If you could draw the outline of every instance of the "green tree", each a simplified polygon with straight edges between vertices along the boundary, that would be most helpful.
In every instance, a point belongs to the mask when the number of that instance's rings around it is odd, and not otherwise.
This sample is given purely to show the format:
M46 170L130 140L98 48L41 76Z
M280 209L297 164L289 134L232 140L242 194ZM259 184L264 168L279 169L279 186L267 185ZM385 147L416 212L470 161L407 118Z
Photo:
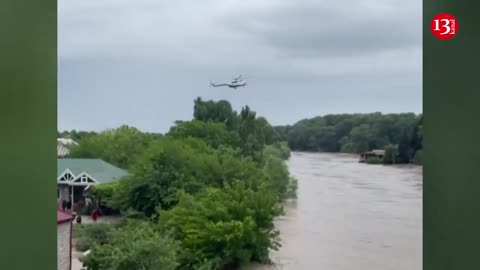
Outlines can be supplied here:
M287 187L287 191L285 195L285 198L297 198L298 181L295 177L291 176L290 175L289 183Z
M107 183L91 186L90 191L90 198L92 198L94 204L99 206L103 212L117 213L119 209L115 208L115 206L111 204L113 198L118 189L120 182L113 182L111 183Z
M272 127L264 117L257 117L256 112L252 110L247 106L243 107L241 111L238 115L232 108L228 101L221 100L216 102L211 100L205 101L198 97L194 103L194 120L202 122L212 122L225 124L228 130L236 132L241 140L239 144L243 155L250 157L260 165L263 160L263 147L267 144L271 144L280 140L280 136L275 128ZM210 132L209 136L202 134L201 138L212 138L219 130L214 131L212 125L210 128L205 126ZM211 141L210 145L215 145ZM190 126L191 130L194 127ZM193 133L193 130L188 131ZM200 132L194 132L198 134ZM216 143L218 146L220 143Z
M132 175L128 178L121 182L117 192L110 203L118 209L126 210L130 208L143 213L147 216L153 215L156 211L157 206L168 210L178 202L177 192L182 190L191 193L195 193L207 186L220 186L222 182L221 166L219 161L212 149L202 140L193 138L183 139L164 138L154 143L139 157L138 161L131 169Z
M211 100L205 101L198 97L194 102L194 119L206 122L209 121L216 122L225 123L229 129L236 129L237 123L237 115L235 111L233 111L231 104L225 100L215 101Z
M370 140L371 136L370 132L370 128L367 124L363 124L361 125L353 128L349 136L351 142L354 146L354 151L355 153L359 153L364 151L368 151L370 147Z
M280 136L276 130L270 124L265 117L258 117L254 120L256 121L256 125L255 129L260 133L265 144L269 145L270 144L281 141Z
M421 149L417 151L414 158L414 162L419 165L423 165L423 150Z
M224 123L208 122L201 121L197 120L191 121L177 121L175 126L170 129L169 135L176 138L186 138L190 137L199 138L203 140L208 144L214 148L217 148L222 145L227 145L233 148L240 148L240 138L238 133L233 131L228 130Z
M119 229L112 231L108 237L108 242L102 245L94 245L89 255L82 259L83 264L90 270L131 270L135 269L154 270L175 270L178 266L177 260L178 244L163 234L154 229L154 226L148 223L135 222Z
M262 186L256 191L249 188L243 182L239 181L222 189L208 188L196 196L184 194L178 205L170 211L162 211L160 215L160 224L162 228L172 232L173 237L181 242L181 253L179 257L180 269L197 269L205 265L212 267L207 269L221 269L226 265L237 268L245 265L251 260L264 261L268 259L269 249L278 249L278 233L274 230L273 219L282 212L276 197L266 185Z
M116 129L111 129L101 132L100 134L85 138L80 141L79 145L72 148L70 153L70 157L77 158L100 158L121 168L128 168L135 163L137 156L144 151L155 138L155 135L143 133L136 128L124 125Z
M278 194L281 199L285 198L287 191L290 179L288 168L283 161L277 157L271 156L266 159L265 165L263 170L265 174L269 180L272 191L273 190Z
M316 145L318 145L318 149L325 152L334 152L338 151L339 146L338 145L338 141L336 135L335 128L332 126L325 126L318 128L316 131Z
M285 142L276 142L276 143L269 145L264 146L263 157L266 159L270 157L275 157L279 158L283 160L286 160L290 158L291 153L287 143Z
M242 143L242 151L245 156L249 156L255 161L260 164L263 160L263 148L265 144L265 137L261 128L264 127L257 122L256 116L256 112L251 110L247 105L241 111L240 115L239 126L239 130L238 130Z
M383 163L388 164L395 164L398 159L398 147L395 145L390 145L392 144L385 146L385 154L383 158Z
M177 139L167 137L151 145L151 146L139 159L138 163L132 167L132 175L121 182L110 204L118 209L125 210L132 209L148 216L154 215L158 207L169 209L177 204L179 193L183 192L194 194L207 187L221 187L236 180L243 180L253 188L266 178L253 160L242 157L239 152L228 147L221 147L216 150L210 147L203 141L197 138Z

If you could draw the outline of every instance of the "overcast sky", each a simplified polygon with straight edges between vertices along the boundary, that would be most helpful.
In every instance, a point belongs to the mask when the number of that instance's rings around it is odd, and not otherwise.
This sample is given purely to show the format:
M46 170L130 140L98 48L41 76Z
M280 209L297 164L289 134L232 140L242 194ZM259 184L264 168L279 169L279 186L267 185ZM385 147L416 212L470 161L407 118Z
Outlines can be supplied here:
M193 100L199 96L205 99L228 99L236 111L246 104L273 124L292 124L304 118L336 113L375 112L422 112L421 0L344 0L334 1L312 0L178 0L172 1L150 0L60 0L58 28L59 66L58 101L58 125L60 130L101 130L127 124L147 131L166 132L175 120L191 120L193 113ZM236 91L226 88L210 88L209 81L222 82L241 74L247 78L249 85Z

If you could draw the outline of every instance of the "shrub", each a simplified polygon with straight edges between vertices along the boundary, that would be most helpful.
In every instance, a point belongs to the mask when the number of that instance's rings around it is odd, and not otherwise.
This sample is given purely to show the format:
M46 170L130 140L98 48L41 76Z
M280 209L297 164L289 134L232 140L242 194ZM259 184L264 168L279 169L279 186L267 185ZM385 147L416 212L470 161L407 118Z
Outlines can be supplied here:
M377 157L372 157L368 159L367 162L369 164L381 164L383 163L383 159L381 159Z
M101 209L103 213L107 215L112 214L118 214L119 210L114 207L112 207L112 198L118 188L119 184L119 182L114 182L112 183L102 184L94 186L91 188L92 194L94 198L94 201L97 202ZM94 209L90 209L90 214L91 212Z
M264 150L263 151L263 155L264 159L269 159L267 158L274 157L279 158L283 160L288 160L290 157L291 153L287 143L285 142L277 142L273 144L265 146Z
M124 221L125 220L133 219L136 220L147 220L147 218L143 212L137 211L133 209L130 208L126 210L121 212Z
M423 150L418 150L415 154L414 160L415 164L422 165L423 163Z
M93 246L89 255L81 259L84 265L90 270L128 270L139 269L162 270L172 270L177 269L178 264L176 258L178 249L178 245L166 235L162 235L155 227L152 223L144 222L132 222L121 228L113 230L108 234L108 243L103 245L97 244Z
M195 196L184 194L176 207L169 211L161 211L159 223L161 227L171 232L173 237L181 243L181 252L179 260L182 269L196 269L209 265L214 267L209 269L222 269L225 265L243 267L251 260L264 262L268 260L269 249L278 249L278 232L274 230L273 219L281 213L281 209L278 203L278 199L266 184L255 191L248 187L240 181L230 186L221 189L215 188L208 188Z
M79 252L84 252L88 250L92 247L94 242L93 243L92 239L85 237L79 237L75 242L75 246L76 250L81 251Z
M140 162L133 167L131 176L121 181L112 199L112 204L124 211L131 209L148 217L156 217L157 213L156 209L160 207L165 210L173 208L178 202L178 194L183 191L194 195L207 187L219 187L237 180L242 180L253 186L264 181L265 176L256 163L249 158L238 157L238 151L225 147L214 149L207 145L199 139L179 139L165 138L155 143L139 158Z
M103 244L107 243L108 233L116 226L109 224L99 223L97 224L83 224L74 226L74 236L76 239L76 243L75 245L77 250L81 251L85 251L91 248L95 244Z
M275 191L278 194L279 198L284 198L286 194L288 187L290 178L288 169L284 161L277 157L272 156L267 158L263 170L269 181L271 185L271 189Z
M103 243L102 244L107 242L107 236L110 230L111 231L113 227L114 229L114 225L107 224L103 223L100 223L96 224L90 224L85 228L87 228L86 232L86 236L94 240L94 242L101 243Z
M289 183L287 187L287 191L285 195L285 198L297 198L298 180L294 177L291 176L290 179Z
M345 144L341 146L340 152L345 153L353 153L357 152L355 150L355 146L352 142L349 142L345 143Z

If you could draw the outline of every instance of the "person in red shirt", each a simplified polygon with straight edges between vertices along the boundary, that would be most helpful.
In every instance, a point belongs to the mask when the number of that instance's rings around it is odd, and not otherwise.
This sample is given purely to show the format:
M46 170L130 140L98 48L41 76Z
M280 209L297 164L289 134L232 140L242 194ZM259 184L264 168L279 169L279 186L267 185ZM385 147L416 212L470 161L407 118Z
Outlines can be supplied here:
M93 222L97 223L95 222L97 222L98 214L98 210L95 208L92 212L92 214L91 214Z

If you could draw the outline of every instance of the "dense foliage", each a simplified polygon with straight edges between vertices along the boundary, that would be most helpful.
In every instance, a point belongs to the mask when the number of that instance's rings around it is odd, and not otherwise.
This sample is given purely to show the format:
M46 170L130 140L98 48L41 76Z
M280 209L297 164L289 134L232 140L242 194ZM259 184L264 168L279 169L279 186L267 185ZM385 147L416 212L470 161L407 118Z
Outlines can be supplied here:
M121 182L112 204L124 210L129 208L144 213L147 217L155 214L158 207L169 209L178 204L179 191L195 194L207 187L221 187L238 179L248 183L253 187L264 177L254 162L247 158L242 157L239 153L230 148L223 148L216 150L210 147L203 141L195 138L179 139L173 139L168 137L155 143L146 151L137 164L132 170L133 176Z
M143 270L172 270L177 269L178 264L176 259L178 250L178 244L167 235L159 233L151 224L143 222L134 222L121 228L110 231L107 238L109 242L102 244L97 243L92 247L90 255L82 259L83 264L90 270L132 270L136 269Z
M69 157L90 158L100 158L112 164L124 169L128 168L135 163L138 154L142 153L156 137L155 135L144 133L134 127L122 126L121 127L104 131L96 135L86 137L79 141L79 145L75 146L71 149Z
M383 163L388 164L395 164L396 160L395 160L398 155L398 148L396 145L392 145L390 144L386 146L385 147L385 155L383 158Z
M214 148L218 148L222 145L229 146L233 148L240 148L241 144L241 140L239 134L236 132L228 129L228 128L224 123L210 122L206 122L198 120L191 121L177 121L175 126L170 129L169 135L175 138L188 138L190 137L202 139L207 144Z
M256 116L256 112L252 111L248 106L243 107L240 113L235 112L228 101L222 100L217 102L210 100L204 102L201 98L197 98L194 103L194 119L200 121L210 123L212 122L224 124L226 129L230 131L234 131L239 137L239 147L243 155L249 156L258 163L263 162L263 146L271 144L280 140L280 136L276 130L271 126L265 118ZM198 136L198 132L191 132L190 136ZM212 138L204 135L201 137L208 138L211 142ZM228 144L235 148L237 145ZM194 131L192 126L189 131ZM175 127L171 133L175 133ZM186 127L179 127L184 129Z
M75 245L76 249L83 252L91 248L96 244L103 244L107 242L107 236L110 231L115 227L109 224L80 224L73 227L75 228L74 233L76 237Z
M302 120L291 126L280 126L275 128L287 142L292 150L358 153L375 149L384 149L388 145L397 145L396 162L408 162L414 160L416 153L422 149L422 134L423 116L410 113L396 114L392 114L370 113L372 114L347 114L329 115Z
M280 135L265 118L259 117L247 105L238 114L227 101L204 101L199 98L194 102L194 119L190 121L178 121L165 136L154 136L127 126L86 137L80 140L79 146L72 149L71 156L101 158L130 171L129 176L115 184L99 185L92 189L97 200L106 202L109 207L120 210L125 217L132 218L137 221L109 233L107 239L101 243L89 243L93 247L85 262L89 269L221 269L242 267L251 260L268 261L269 250L278 248L278 233L274 230L273 221L281 212L281 199L295 197L297 182L289 174L285 161L291 155L287 143L280 140Z
M80 131L72 130L70 131L63 131L61 132L57 131L57 137L60 138L68 138L72 139L77 142L78 142L84 139L85 138L91 137L96 135L99 133L92 131Z
M243 266L253 259L259 261L267 261L269 249L278 247L277 234L274 230L273 218L281 213L275 193L270 192L268 185L263 185L255 190L251 189L243 181L238 181L221 189L215 188L208 188L202 191L198 196L186 195L182 196L180 202L174 209L161 214L160 223L163 228L172 231L175 239L181 239L181 253L179 261L182 269L195 269L208 266L214 269L220 269L227 266Z

